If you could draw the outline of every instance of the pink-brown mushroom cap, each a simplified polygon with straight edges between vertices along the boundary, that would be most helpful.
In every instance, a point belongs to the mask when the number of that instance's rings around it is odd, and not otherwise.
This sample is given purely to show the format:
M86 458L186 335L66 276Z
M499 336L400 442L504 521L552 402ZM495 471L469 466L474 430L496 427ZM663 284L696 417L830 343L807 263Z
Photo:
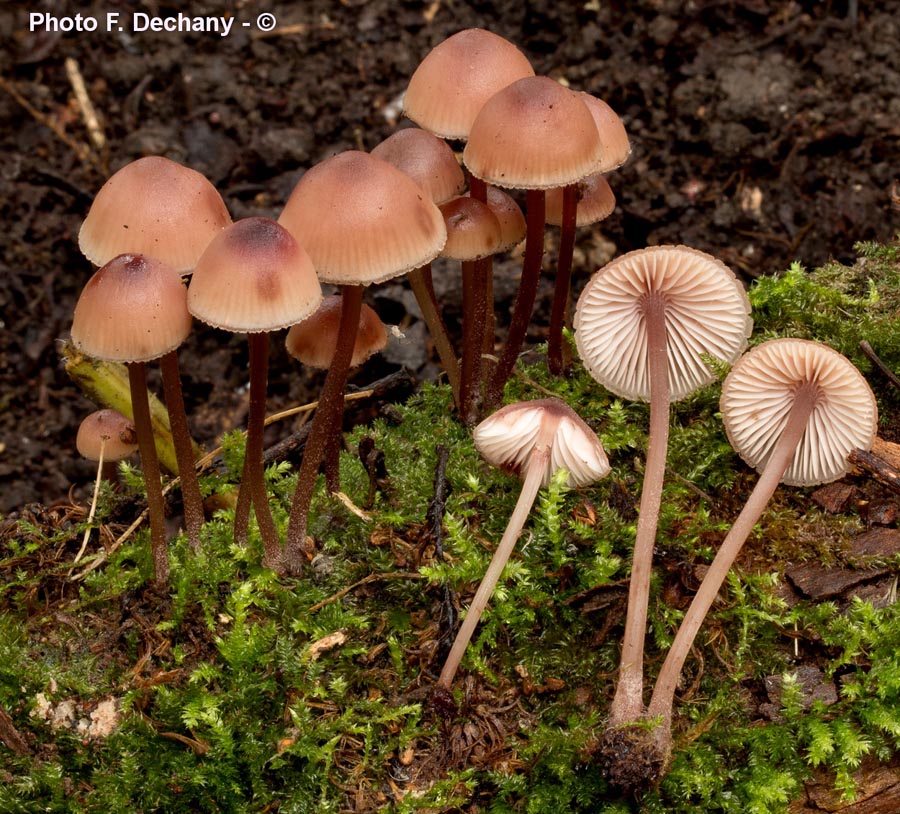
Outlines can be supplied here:
M134 423L118 411L110 409L101 409L90 414L81 421L76 437L76 448L83 457L92 461L99 461L102 447L103 460L113 462L124 459L138 450L138 444Z
M322 300L321 287L308 254L287 230L274 221L260 217L251 217L236 222L218 235L210 244L197 263L188 291L188 308L194 316L212 326L234 332L247 333L278 330L297 323L315 312Z
M346 151L324 161L304 174L291 194L278 221L307 249L322 282L338 285L369 285L385 281L428 263L438 255L446 240L444 221L439 210L413 180L399 169L369 154L357 151Z
M442 138L451 139L466 139L478 113L487 100L502 88L523 77L534 75L534 71L527 59L512 43L491 32L476 28L458 32L436 46L422 61L412 76L404 98L404 111L407 116L421 127Z
M548 189L573 183L592 173L602 158L602 144L593 118L584 102L574 93L550 78L534 76L518 80L490 98L479 112L473 125L463 155L464 164L474 176L490 184L506 188L529 189Z
M103 265L116 256L124 253L149 255L167 263L179 274L189 271L215 235L232 222L220 194L201 173L160 156L148 156L129 163L109 178L97 194L79 233L79 246L83 254L97 266Z
M140 362L158 358L180 346L190 333L192 321L187 308L187 291L180 278L168 264L139 254L124 254L114 258L98 270L87 282L75 307L71 332L73 343L78 350L89 356L107 361Z

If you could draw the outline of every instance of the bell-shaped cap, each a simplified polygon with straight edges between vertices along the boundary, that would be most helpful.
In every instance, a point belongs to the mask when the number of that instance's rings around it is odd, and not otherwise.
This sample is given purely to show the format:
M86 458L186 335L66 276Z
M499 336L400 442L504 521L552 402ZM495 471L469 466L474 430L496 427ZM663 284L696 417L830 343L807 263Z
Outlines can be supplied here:
M311 315L320 305L322 298L321 287L308 254L287 230L274 221L259 216L238 221L220 233L210 244L197 263L188 291L188 308L195 317L214 327L238 333L251 333L273 331L293 325Z
M490 464L524 477L533 452L547 422L557 422L542 483L546 486L558 469L565 469L569 476L567 482L571 487L583 486L605 477L611 470L604 448L594 432L571 408L559 399L549 398L511 404L500 409L481 422L474 430L474 441L477 449Z
M408 175L437 206L460 194L465 186L465 178L461 167L448 143L423 129L407 128L393 134L372 149L371 155L389 163Z
M289 354L303 364L314 368L325 369L330 367L334 356L339 336L342 302L341 295L327 295L314 314L291 327L286 336L286 348ZM363 303L361 307L359 326L356 336L350 367L359 366L373 355L383 350L387 343L387 330L374 309Z
M525 239L527 226L524 215L515 200L507 193L493 186L487 186L486 203L499 221L501 230L501 237L497 252L507 251L515 247Z
M549 77L525 77L506 87L487 101L474 122L463 155L465 165L473 175L487 183L506 188L529 189L548 189L573 183L594 172L602 157L602 146L594 120L584 102L574 93Z
M799 339L776 339L759 344L736 362L723 383L720 406L727 435L732 446L748 465L760 471L764 469L774 447L786 424L798 388L809 383L816 387L815 405L795 455L782 480L786 485L809 486L833 481L843 476L849 470L848 455L854 448L870 449L877 431L877 406L871 390L862 375L848 359L823 344Z
M404 111L408 118L435 135L447 139L467 139L476 116L487 100L504 87L521 78L534 75L534 71L527 59L512 43L497 35L482 29L468 29L457 33L437 45L422 61L412 76L404 98Z
M73 343L78 350L91 357L107 361L126 362L143 362L161 357L181 345L190 332L192 320L186 304L187 292L180 278L168 264L139 254L123 254L112 259L97 271L86 284L75 307L71 335Z
M444 221L439 210L412 179L399 169L369 154L357 151L346 151L324 161L304 173L291 195L278 221L307 249L322 282L338 285L371 285L402 275L431 261L438 255L446 240Z
M595 121L603 148L601 160L592 172L599 173L605 173L617 168L626 162L631 152L631 146L622 121L612 108L604 101L587 93L579 91L577 95L586 105Z
M439 207L445 220L448 238L440 255L454 260L471 261L492 255L499 250L502 235L500 222L490 207L486 204L472 198L463 196L452 200Z
M591 225L606 219L614 210L616 202L612 189L602 174L594 174L578 182L579 197L576 213L576 227ZM557 226L562 225L563 195L563 188L554 188L546 192L545 205L545 219L547 224Z
M209 181L200 173L161 156L148 156L129 163L108 179L98 193L79 232L79 245L83 254L97 266L103 265L116 256L125 253L151 256L168 264L179 274L190 271L212 238L231 223L231 218L220 195Z
M116 410L108 409L101 409L90 414L81 421L76 437L76 446L79 453L85 458L92 461L99 461L102 447L103 460L113 462L124 459L138 450L138 444L135 426L131 420Z
M588 283L577 302L574 322L576 345L584 365L593 377L614 394L630 399L648 401L650 397L648 337L643 305L644 299L651 294L663 296L665 305L670 401L680 400L714 379L715 374L705 361L706 356L728 363L737 358L746 346L752 326L749 301L742 285L728 267L712 256L684 246L658 246L631 252L614 260L595 274Z

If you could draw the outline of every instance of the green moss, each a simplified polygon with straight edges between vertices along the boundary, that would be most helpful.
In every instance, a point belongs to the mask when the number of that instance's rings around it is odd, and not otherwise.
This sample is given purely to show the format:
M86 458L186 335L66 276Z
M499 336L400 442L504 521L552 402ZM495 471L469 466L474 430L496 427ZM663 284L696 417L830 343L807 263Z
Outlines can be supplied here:
M452 811L689 814L785 813L814 769L827 768L844 794L853 795L852 769L866 756L888 761L900 748L900 609L855 602L847 609L808 602L789 607L779 597L781 563L807 557L839 563L845 538L858 530L858 520L809 510L804 491L780 490L698 639L676 710L676 750L670 774L635 804L608 788L592 758L612 687L646 441L648 406L624 402L603 391L578 365L559 382L538 362L508 384L508 400L559 394L600 434L614 468L609 479L584 489L567 489L559 476L542 493L464 662L457 688L460 716L443 720L430 709L427 692L440 668L447 635L447 603L466 608L518 497L521 482L484 464L465 429L453 419L447 388L427 385L408 404L347 438L350 451L366 436L383 452L389 480L370 495L369 478L353 451L342 457L343 492L367 517L318 492L311 527L322 553L300 579L282 580L260 567L261 545L253 523L247 548L233 544L231 510L223 509L206 525L199 553L179 539L172 547L172 590L162 598L148 589L148 543L144 529L77 586L67 582L68 568L41 566L46 555L80 539L83 528L20 522L0 550L0 703L32 747L29 755L3 754L0 812L209 812ZM718 414L717 384L674 406L649 623L648 670L656 672L703 565L708 563L756 479L730 450ZM797 268L752 286L758 340L775 335L805 336L829 342L869 370L857 344L866 338L888 364L900 367L895 314L900 306L900 249L866 246L853 269L832 265L808 274ZM84 717L104 698L118 698L124 717L111 737L93 739L36 717L38 692L54 704L71 699ZM437 559L425 528L439 443L451 449L443 559ZM803 660L819 663L841 688L837 704L807 708L791 675ZM225 474L205 477L205 493L226 493L240 474L244 441L235 433L225 441ZM772 673L787 676L775 719L762 722L749 698ZM276 522L284 526L295 477L285 466L266 471ZM878 388L885 415L896 411L895 395ZM103 494L99 523L115 509L112 492ZM141 479L125 467L125 485L139 495Z

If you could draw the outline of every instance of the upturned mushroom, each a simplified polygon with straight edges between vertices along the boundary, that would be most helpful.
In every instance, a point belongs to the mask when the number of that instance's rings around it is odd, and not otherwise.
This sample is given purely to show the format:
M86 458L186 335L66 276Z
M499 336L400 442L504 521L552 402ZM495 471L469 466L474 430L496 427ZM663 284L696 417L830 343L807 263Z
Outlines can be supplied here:
M848 472L850 451L870 448L877 432L877 405L867 382L850 361L824 344L796 339L777 339L762 343L738 360L723 383L720 407L728 438L739 455L760 473L759 480L721 545L679 627L656 682L646 715L654 724L643 747L647 757L638 767L614 765L615 773L625 773L627 782L619 785L637 785L631 775L636 768L652 768L656 771L639 780L652 783L667 765L672 745L671 725L674 695L680 673L697 633L736 558L779 484L810 486L834 481Z
M178 275L165 263L140 255L126 254L114 258L96 272L85 286L76 304L71 331L73 344L85 354L101 360L127 363L133 415L146 485L150 520L150 531L155 583L162 587L168 583L169 566L165 532L164 502L148 402L145 362L173 353L191 331L191 317L186 305L187 292Z
M197 263L187 294L187 306L195 317L216 328L248 335L249 350L250 402L243 476L235 512L235 539L246 541L251 505L255 512L264 549L264 564L274 569L281 566L282 550L268 502L263 466L263 433L268 372L269 333L289 327L314 313L322 301L321 287L308 254L289 232L276 222L266 218L252 217L237 222L220 233L209 245Z
M523 478L522 489L505 531L471 603L436 684L436 696L439 703L447 703L451 686L465 650L520 535L540 488L547 485L554 474L562 468L568 472L567 484L573 487L584 486L606 476L611 470L604 449L596 435L574 411L559 399L542 399L506 405L483 421L474 430L475 445L488 462Z
M574 323L577 350L589 373L611 392L621 397L650 401L650 425L617 687L608 722L610 730L638 720L643 716L643 652L653 555L661 501L669 428L669 403L683 398L715 377L705 360L706 356L731 363L743 350L752 327L749 302L741 284L724 264L707 254L682 246L661 246L631 252L611 262L592 277L577 303Z

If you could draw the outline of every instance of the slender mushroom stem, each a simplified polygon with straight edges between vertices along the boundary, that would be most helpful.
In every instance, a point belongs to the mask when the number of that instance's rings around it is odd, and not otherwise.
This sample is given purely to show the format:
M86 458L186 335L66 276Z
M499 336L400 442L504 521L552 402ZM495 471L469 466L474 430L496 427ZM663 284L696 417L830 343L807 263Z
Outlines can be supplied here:
M317 475L329 438L333 432L339 432L344 399L343 394L359 324L363 292L363 286L358 285L342 287L342 305L338 341L333 359L326 378L305 448L291 510L284 553L283 568L290 574L297 574L302 571L309 511Z
M86 549L90 535L91 529L91 524L95 516L99 493L104 467L104 454L107 437L101 437L97 466L97 471L91 503L86 523L87 524L80 549L73 560L73 564L79 562Z
M472 601L455 639L437 682L437 688L449 690L472 635L509 559L526 521L542 483L550 456L552 442L559 423L559 415L549 417L543 426L527 464L527 470L519 497L506 529Z
M248 538L250 517L252 505L251 490L247 488L239 488L235 509L235 514L233 530L234 542L241 546L246 546ZM242 467L241 484L249 483L250 464L247 452L247 441L245 437L245 453Z
M431 271L431 263L409 272L408 277L412 289L449 381L455 402L459 406L460 386L460 371L456 353L449 338L448 332L441 316L434 292Z
M263 564L273 568L281 557L281 546L269 505L265 481L263 457L263 438L268 370L269 334L263 331L248 334L250 357L250 399L244 473L247 479L241 483L240 493L248 489L262 540L264 551Z
M639 719L643 713L643 654L654 546L661 502L669 429L669 390L665 311L666 304L664 295L652 293L643 298L642 304L647 335L650 384L650 418L647 454L630 580L627 610L616 693L610 709L609 725L613 727Z
M680 673L698 631L744 543L761 515L791 462L807 427L808 420L816 405L819 389L814 383L807 383L796 389L795 398L785 424L760 477L748 500L722 544L683 620L657 679L648 709L649 716L662 718L662 726L669 730L662 735L671 742L671 720L674 695Z
M477 418L478 397L481 387L482 351L487 314L487 268L482 260L462 261L463 299L463 352L461 370L459 406L460 417L465 424L473 424Z
M569 313L571 280L574 251L577 211L579 192L578 184L570 184L563 188L563 205L558 262L548 339L548 363L550 372L556 375L562 375L566 367L565 350L562 339L562 331Z
M173 350L161 357L160 362L166 404L168 411L175 449L181 486L186 531L190 545L196 549L200 544L200 531L205 520L193 449L193 444L188 426L182 391L177 352Z
M545 190L528 190L526 196L526 245L520 286L515 302L507 342L486 392L484 406L485 411L492 409L501 400L504 387L515 365L525 339L537 293L543 255L545 219Z
M493 289L493 255L481 259L477 262L484 265L478 273L484 276L483 292L485 315L485 322L483 330L482 354L493 354L496 317L494 312ZM469 174L469 196L487 205L487 183ZM490 370L482 361L482 368L481 373L482 385L488 381Z
M165 513L159 465L152 428L147 390L146 368L143 362L128 363L129 381L133 416L139 448L147 495L150 524L151 551L154 568L154 581L158 587L166 587L169 579L169 566L167 544L165 530Z

